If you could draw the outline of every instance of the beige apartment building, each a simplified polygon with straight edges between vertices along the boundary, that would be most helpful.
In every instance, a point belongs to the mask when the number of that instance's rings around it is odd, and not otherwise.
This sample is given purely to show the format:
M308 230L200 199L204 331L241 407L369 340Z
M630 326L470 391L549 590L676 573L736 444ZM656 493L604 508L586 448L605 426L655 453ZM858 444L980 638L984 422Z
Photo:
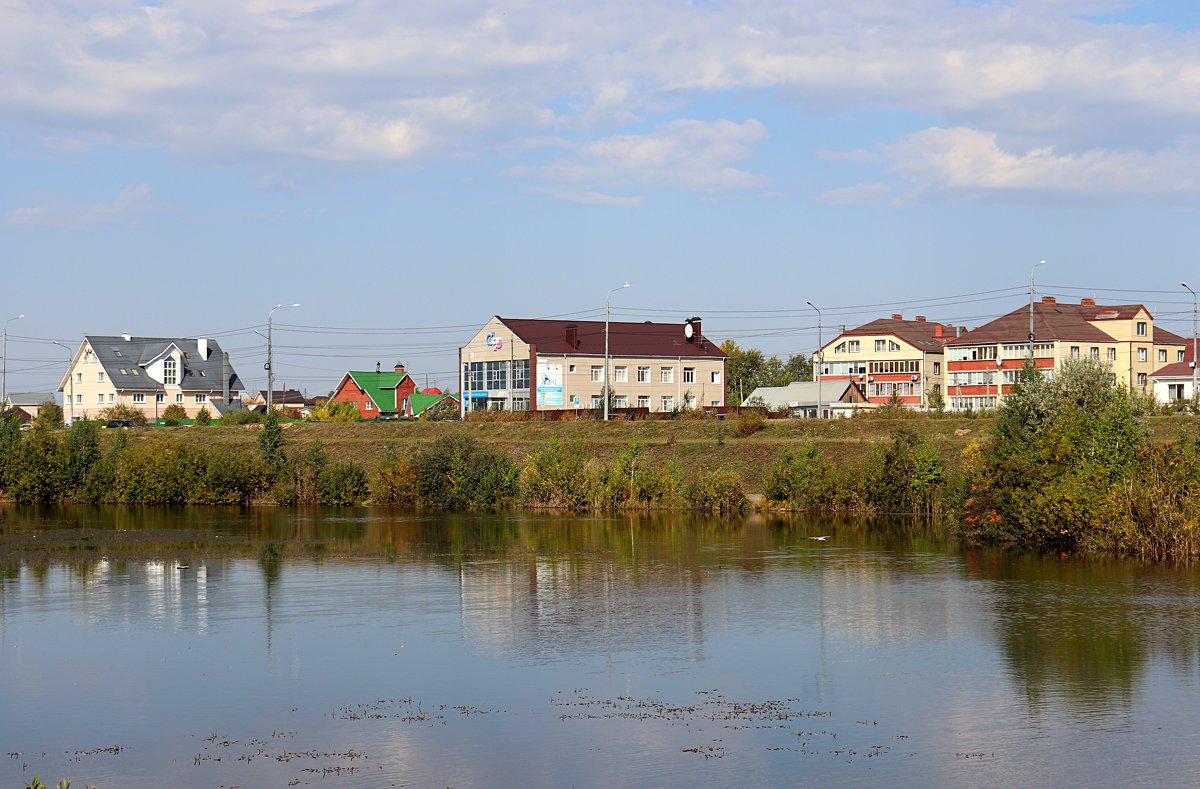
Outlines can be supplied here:
M954 327L928 321L923 315L907 321L901 314L894 314L889 318L881 318L841 333L821 348L818 366L821 380L842 391L846 382L854 382L866 397L866 402L860 407L873 407L896 402L915 409L927 407L929 392L942 387L944 379L944 345L955 335Z
M605 322L505 318L495 315L459 352L463 410L556 410L602 408L605 379ZM615 407L646 408L653 412L668 412L675 409L725 406L725 352L702 334L700 318L691 318L679 323L609 322L607 333L612 393Z
M64 416L70 420L81 418L99 419L104 410L115 405L126 405L142 412L148 420L156 420L169 405L175 404L184 407L189 419L206 407L215 418L233 407L239 408L244 387L216 341L206 338L143 338L126 334L115 336L88 335L84 337L58 390L64 394Z
M1055 297L1047 296L1032 305L1033 331L1030 337L1030 307L1022 307L946 342L946 401L952 410L975 410L995 408L1000 398L1010 393L1031 353L1035 365L1050 375L1067 360L1091 357L1112 367L1113 381L1138 393L1151 394L1150 376L1165 365L1184 361L1187 339L1154 325L1153 315L1141 304L1104 306L1087 297L1077 304L1059 303Z

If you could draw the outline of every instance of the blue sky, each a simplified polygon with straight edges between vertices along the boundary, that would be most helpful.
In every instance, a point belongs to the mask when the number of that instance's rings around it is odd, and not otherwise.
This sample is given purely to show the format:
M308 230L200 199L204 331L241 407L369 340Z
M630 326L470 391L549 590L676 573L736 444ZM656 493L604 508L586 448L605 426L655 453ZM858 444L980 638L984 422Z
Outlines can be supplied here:
M192 2L0 0L0 243L7 275L0 294L1 317L28 316L9 325L9 391L52 389L65 367L50 338L73 344L85 333L218 337L251 387L262 387L266 314L276 302L303 304L276 314L276 382L324 393L344 370L403 361L422 378L452 386L456 347L491 315L600 317L607 290L631 282L613 301L614 318L672 320L702 314L707 335L785 355L814 349L818 325L805 300L822 306L827 333L894 312L973 326L1022 303L1031 265L1045 257L1038 290L1064 298L1146 303L1168 328L1190 334L1192 301L1177 283L1197 279L1200 173L1200 11L1191 3L1092 0L737 2L394 3L381 0L196 0Z

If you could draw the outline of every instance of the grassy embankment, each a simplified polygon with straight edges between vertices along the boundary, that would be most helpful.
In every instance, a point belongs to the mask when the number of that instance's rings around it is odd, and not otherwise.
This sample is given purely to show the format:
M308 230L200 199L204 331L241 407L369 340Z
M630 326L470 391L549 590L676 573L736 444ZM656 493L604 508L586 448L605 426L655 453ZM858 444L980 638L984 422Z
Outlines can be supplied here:
M655 464L674 460L683 466L687 479L702 470L727 469L740 473L747 493L762 492L766 473L784 450L810 439L823 459L840 468L861 465L876 445L888 441L898 429L910 430L936 447L949 470L959 467L961 450L975 439L986 445L991 418L921 417L894 419L869 417L821 422L806 420L768 420L760 431L746 437L738 437L732 421L690 419L602 423L588 418L576 421L399 423L285 423L286 453L299 455L319 441L332 460L348 460L372 468L383 460L389 444L400 454L413 452L444 436L468 436L518 462L553 438L566 445L579 445L587 455L607 464L634 441L641 442L645 451L638 463ZM166 436L217 451L227 450L254 453L261 425L215 426L136 429L129 431L132 444L156 436ZM1153 443L1174 440L1195 417L1151 417L1146 422ZM107 444L113 431L104 431Z

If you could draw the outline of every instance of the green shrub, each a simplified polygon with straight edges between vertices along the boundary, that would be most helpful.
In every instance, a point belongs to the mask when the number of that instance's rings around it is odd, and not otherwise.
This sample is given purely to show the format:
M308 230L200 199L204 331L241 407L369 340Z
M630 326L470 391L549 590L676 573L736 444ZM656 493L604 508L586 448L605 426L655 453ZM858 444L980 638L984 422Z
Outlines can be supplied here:
M238 409L227 411L220 418L218 423L222 426L233 426L249 424L260 424L263 417L259 414L244 408L238 408Z
M194 420L195 425L206 426L212 424L212 417L211 413L207 407L202 407L198 412Z
M339 401L327 400L312 410L311 419L324 422L360 422L362 418L356 406L352 403Z
M528 455L519 475L521 496L523 500L539 505L576 509L583 507L589 502L589 481L584 473L585 457L579 444L566 449L555 437Z
M812 440L804 440L794 452L786 449L768 471L765 482L764 496L769 500L784 503L792 508L808 510L829 506L831 469L818 455Z
M891 444L873 452L864 475L867 479L868 502L878 513L933 513L940 504L940 495L945 476L944 466L937 450L927 441L907 429L894 432Z
M257 442L260 455L265 463L273 469L281 469L286 460L283 450L285 440L278 416L275 411L269 411L263 418L263 427L258 437Z
M418 478L415 467L411 459L397 456L393 451L389 451L383 462L375 468L374 483L371 488L371 496L374 503L394 506L415 507L419 500Z
M64 416L62 407L58 405L56 401L50 400L40 404L38 408L38 413L33 422L35 428L41 430L52 430L61 428L63 426Z
M733 420L733 432L739 437L746 438L764 429L766 425L766 420L762 412L754 409L742 409L735 420Z
M747 509L749 504L743 488L742 479L739 473L725 469L700 472L688 488L687 497L690 506L697 509L727 513L732 512L741 512Z
M161 418L169 422L173 422L177 423L188 418L186 410L183 405L176 403L172 403L166 407L162 413Z
M258 457L244 452L212 452L205 455L203 473L196 478L195 483L188 494L188 502L195 504L245 505L251 502L268 488L271 476L270 471Z
M420 450L413 459L417 475L420 505L428 507L451 510L499 507L512 500L517 493L518 469L506 457L490 449L481 448L473 439L463 436L449 436L437 440Z
M341 461L324 466L319 473L317 483L318 491L317 495L318 503L327 506L355 506L370 495L366 471L358 464L351 461Z
M134 408L130 405L121 403L110 406L100 411L100 421L121 420L130 420L140 426L144 426L146 422L145 414L139 409Z

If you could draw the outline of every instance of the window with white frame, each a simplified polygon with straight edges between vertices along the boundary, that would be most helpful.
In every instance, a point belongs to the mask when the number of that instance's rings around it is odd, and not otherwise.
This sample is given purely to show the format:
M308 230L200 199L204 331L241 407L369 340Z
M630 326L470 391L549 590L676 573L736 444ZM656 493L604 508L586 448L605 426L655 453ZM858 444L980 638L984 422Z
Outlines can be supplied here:
M591 366L590 371L590 380L593 382L603 382L604 378L604 370L603 366Z
M847 344L844 340L844 342L837 344L834 348L834 354L842 354L846 352Z
M649 409L650 407L650 402L651 398L647 395L639 395L637 398L637 407Z
M1136 332L1137 336L1142 337L1147 336L1147 322L1139 321L1136 325Z
M1070 346L1069 351L1069 357L1072 359L1076 359L1080 358L1080 346Z
M1161 363L1165 363L1167 360L1167 349L1159 349L1158 354L1158 361Z
M887 346L887 341L883 339L877 339L874 343L874 350L877 352L882 352L886 350Z
M901 346L897 342L893 341L889 341L888 348L889 352L897 352L901 350Z
M197 404L203 404L207 402L207 394L194 394L194 402Z
M161 393L156 393L155 399L156 403L165 403L165 394L160 392Z
M712 371L711 374L711 383L716 384L721 384L721 371Z
M674 401L673 396L665 395L660 398L660 411L667 412L674 410Z
M628 367L624 365L614 367L614 381L618 383L628 383Z
M1137 349L1137 360L1140 362L1146 362L1148 357L1147 349L1143 347Z
M111 404L115 402L115 393L109 393L107 396L107 402Z
M374 403L369 399L365 401L363 409L365 411L370 411L374 410Z
M646 383L650 381L651 367L649 366L637 366L637 383Z
M1177 353L1177 362L1183 362L1185 359L1185 351L1179 350Z
M1090 358L1094 359L1099 360L1100 356L1100 351L1099 347L1094 346L1090 348Z
M674 383L674 367L660 367L660 383L671 384L669 383Z
M178 404L183 404L184 400L184 395L181 393L177 393L174 401Z
M1141 387L1145 387L1147 383L1147 373L1137 373L1137 385Z
M614 398L615 407L620 408L629 408L628 397L625 395L616 395Z
M939 375L941 372L941 362L935 361L932 363L933 373L935 375Z
M169 385L174 385L178 383L178 362L173 358L166 358L163 364L163 383Z
M91 363L95 361L95 357L94 353L90 350L84 352L83 362L87 363Z
M846 353L858 353L859 343L858 345L858 340L846 340Z
M594 409L599 409L603 407L603 399L601 395L591 395L591 407Z
M695 368L689 367L683 367L683 383L695 383Z
M1117 354L1116 349L1111 347L1107 349L1107 361L1111 362L1115 362Z
M83 381L83 373L81 372L77 372L76 375L76 382L78 383L82 383Z
M78 405L83 403L83 395L81 394L76 394L75 397L75 401Z
M713 407L719 407L720 405L720 401L718 400L712 400L709 404Z
M145 393L133 393L132 398L132 402L135 404L140 404L145 402Z
M97 382L104 382L105 378L105 373L101 371L102 372L97 372Z
M104 393L98 393L97 396L97 403L99 404L103 404L104 402Z

